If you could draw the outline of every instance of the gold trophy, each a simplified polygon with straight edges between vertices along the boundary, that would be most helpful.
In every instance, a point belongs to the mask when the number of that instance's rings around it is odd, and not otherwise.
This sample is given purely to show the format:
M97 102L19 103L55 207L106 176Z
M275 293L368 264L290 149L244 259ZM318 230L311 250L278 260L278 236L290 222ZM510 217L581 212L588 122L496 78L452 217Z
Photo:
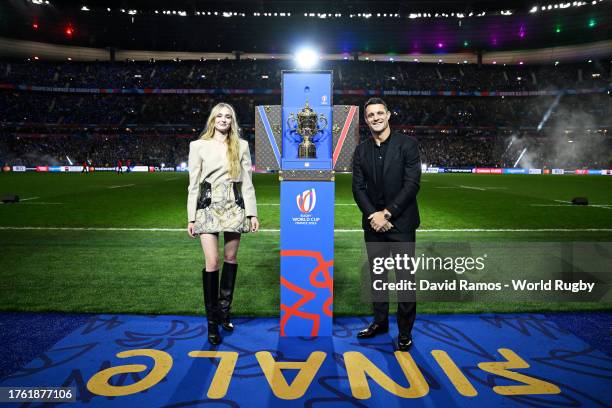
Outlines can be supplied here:
M310 140L314 135L326 128L328 121L324 114L318 114L310 107L307 100L305 105L297 115L297 120L295 114L291 113L287 121L289 128L296 131L303 139L298 148L298 158L304 158L313 159L317 157L316 152L316 145ZM297 128L293 127L297 121ZM322 126L318 127L321 120Z

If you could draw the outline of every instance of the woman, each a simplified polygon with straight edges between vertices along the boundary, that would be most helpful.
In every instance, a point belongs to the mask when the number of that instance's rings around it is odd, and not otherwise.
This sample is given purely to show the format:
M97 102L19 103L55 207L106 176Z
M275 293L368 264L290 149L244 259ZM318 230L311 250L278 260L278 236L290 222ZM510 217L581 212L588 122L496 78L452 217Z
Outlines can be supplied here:
M187 230L192 239L199 235L205 258L205 267L202 272L205 305L208 324L208 342L213 345L221 343L218 324L228 331L232 331L234 327L229 317L237 270L237 255L241 233L256 232L259 228L257 213L255 192L251 178L251 161L248 142L239 138L239 129L235 112L230 104L220 103L213 107L205 128L199 139L190 143L189 158L189 181L187 206L188 218ZM224 261L219 283L219 273L218 236L222 231L224 235Z

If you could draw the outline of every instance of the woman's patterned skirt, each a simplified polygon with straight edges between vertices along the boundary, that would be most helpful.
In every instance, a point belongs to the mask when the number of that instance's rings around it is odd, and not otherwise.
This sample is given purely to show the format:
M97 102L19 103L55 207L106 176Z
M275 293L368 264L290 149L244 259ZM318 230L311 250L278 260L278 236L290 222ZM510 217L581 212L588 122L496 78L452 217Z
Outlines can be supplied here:
M198 200L198 208L196 212L196 219L194 225L194 233L197 234L227 232L246 233L251 230L250 219L246 217L246 213L243 205L239 205L236 201L242 202L242 200L237 200L234 193L234 187L232 182L225 182L212 185L209 185L210 192L202 191L199 194L208 194L211 200Z

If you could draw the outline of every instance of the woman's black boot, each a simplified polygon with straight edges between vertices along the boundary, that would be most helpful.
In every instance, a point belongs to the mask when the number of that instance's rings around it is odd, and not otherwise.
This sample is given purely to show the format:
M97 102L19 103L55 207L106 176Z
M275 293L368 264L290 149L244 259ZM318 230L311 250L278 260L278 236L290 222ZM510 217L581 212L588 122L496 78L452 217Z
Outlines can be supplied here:
M203 276L204 299L208 325L208 340L211 345L217 345L221 343L222 339L219 333L218 324L218 310L219 294L218 290L219 286L219 271L206 271L205 268L202 272Z
M224 262L220 281L219 302L220 321L224 330L229 331L234 331L234 326L230 320L230 310L233 297L238 265L226 262Z

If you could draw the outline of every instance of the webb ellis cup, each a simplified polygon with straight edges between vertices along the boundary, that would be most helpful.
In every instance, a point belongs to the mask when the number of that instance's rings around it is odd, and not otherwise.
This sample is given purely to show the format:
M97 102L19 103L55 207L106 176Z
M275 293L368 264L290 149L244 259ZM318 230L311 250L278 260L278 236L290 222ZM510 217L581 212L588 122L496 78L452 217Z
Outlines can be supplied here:
M317 114L309 105L307 100L305 105L297 115L297 126L296 131L303 139L298 148L298 158L307 158L311 159L317 157L315 144L310 139L317 133L323 130L327 125L327 119L324 114ZM296 122L296 118L294 113L291 113L287 121L289 128L293 129L292 124ZM323 122L320 128L319 126L319 121Z

